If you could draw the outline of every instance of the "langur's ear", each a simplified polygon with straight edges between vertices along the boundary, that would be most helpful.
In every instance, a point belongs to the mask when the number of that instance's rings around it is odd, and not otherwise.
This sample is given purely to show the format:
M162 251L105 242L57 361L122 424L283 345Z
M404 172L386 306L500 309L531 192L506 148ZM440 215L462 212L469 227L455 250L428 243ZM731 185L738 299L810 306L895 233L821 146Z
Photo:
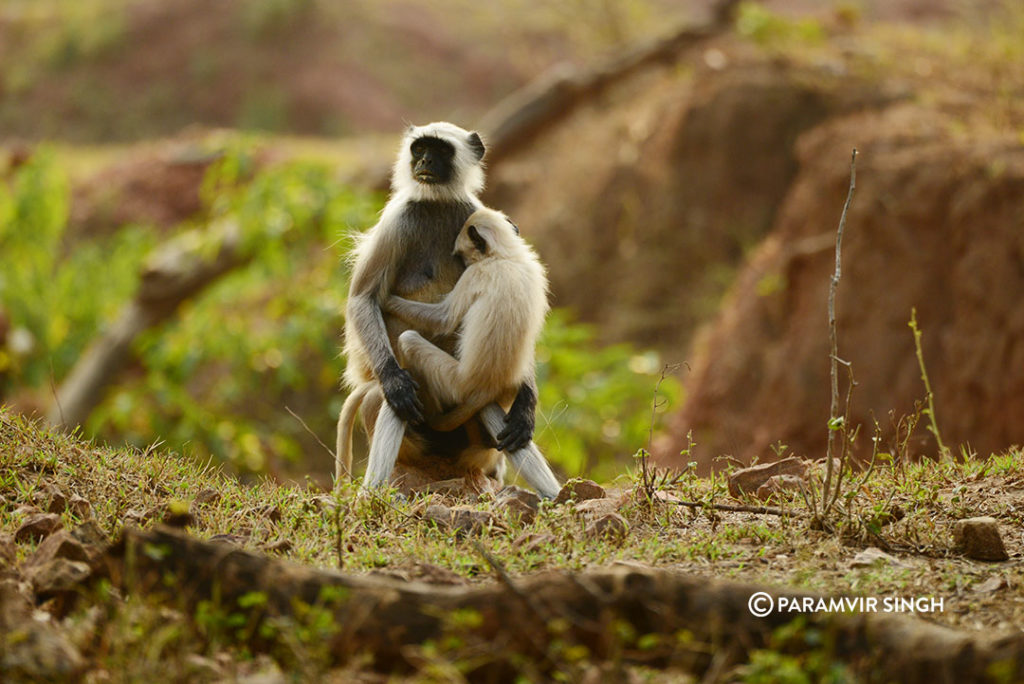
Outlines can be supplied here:
M518 226L510 219L509 220L506 216L506 219L513 229L516 235L520 235L520 230Z
M480 161L484 156L487 149L477 132L471 132L467 139L467 143L470 149L473 153L475 155L476 161Z
M467 234L473 244L475 249L482 255L486 255L488 252L488 244L485 238L480 233L475 225L470 225L467 229Z

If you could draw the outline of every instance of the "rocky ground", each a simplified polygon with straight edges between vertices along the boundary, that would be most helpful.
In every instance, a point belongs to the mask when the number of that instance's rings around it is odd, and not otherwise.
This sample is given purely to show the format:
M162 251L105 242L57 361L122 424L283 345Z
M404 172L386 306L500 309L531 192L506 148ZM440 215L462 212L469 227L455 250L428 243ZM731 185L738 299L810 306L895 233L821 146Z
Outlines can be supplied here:
M488 480L444 484L407 502L268 483L250 486L157 449L141 452L107 450L46 433L5 412L0 423L0 517L5 671L23 678L84 676L89 682L141 678L158 671L174 680L213 681L224 677L290 671L308 678L372 673L392 666L375 659L343 659L319 650L309 624L289 643L252 641L228 614L211 613L210 601L169 599L126 581L124 529L184 529L190 538L300 564L296 573L340 568L346 577L383 578L416 587L420 584L487 591L487 587L537 582L550 571L587 574L622 567L644 574L668 571L671 577L737 581L773 592L808 591L827 596L941 598L942 609L909 616L909 625L925 623L951 628L941 634L959 639L986 639L1022 633L1024 618L1021 522L1024 511L1024 457L1017 451L966 463L881 463L870 472L845 477L833 511L822 517L819 496L824 464L793 459L742 469L711 480L643 471L608 488L586 481L570 482L554 503L517 488L496 489ZM578 675L608 667L609 658L627 671L686 672L682 663L657 665L606 651L562 652L540 667ZM259 593L262 580L244 575L178 593L198 576L175 565L162 570L178 598L241 580L248 593ZM806 668L815 657L855 672L875 667L841 652L805 648L786 656ZM419 650L401 666L472 662L470 652L453 646L442 654ZM735 677L752 670L761 656L749 654L728 666ZM146 561L184 563L195 554L166 558L154 545Z

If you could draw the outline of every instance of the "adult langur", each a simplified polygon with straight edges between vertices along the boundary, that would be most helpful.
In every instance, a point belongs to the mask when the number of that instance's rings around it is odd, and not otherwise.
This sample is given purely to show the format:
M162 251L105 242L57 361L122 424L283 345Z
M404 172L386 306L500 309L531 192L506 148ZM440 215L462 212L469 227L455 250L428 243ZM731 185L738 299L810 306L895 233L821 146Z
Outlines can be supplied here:
M473 419L450 431L433 430L426 421L456 407L445 406L398 363L394 353L399 336L411 327L399 317L383 313L381 305L392 294L411 301L436 303L451 291L466 267L453 252L456 240L467 218L483 206L478 198L484 179L482 162L485 148L479 136L447 122L410 127L404 136L392 176L392 193L377 224L363 235L353 251L354 260L346 312L345 347L347 362L345 381L352 391L339 416L336 473L339 478L351 472L351 429L355 411L362 405L363 421L372 442L362 487L372 489L388 483L397 462L428 472L440 470L456 473L478 469L501 480L504 474L503 451L523 478L544 497L553 497L560 488L547 463L532 441L537 390L532 375L520 385L506 415L498 404L488 404ZM449 353L456 352L456 334L427 335L432 343Z

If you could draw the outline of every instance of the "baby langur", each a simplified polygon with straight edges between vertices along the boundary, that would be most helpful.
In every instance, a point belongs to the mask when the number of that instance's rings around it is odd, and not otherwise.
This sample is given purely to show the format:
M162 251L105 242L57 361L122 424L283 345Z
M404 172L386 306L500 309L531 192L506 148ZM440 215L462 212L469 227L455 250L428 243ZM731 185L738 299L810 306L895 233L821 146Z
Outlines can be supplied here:
M449 293L438 303L424 303L391 296L383 301L383 308L429 335L459 333L456 358L434 345L413 329L405 331L399 337L399 357L405 367L413 371L444 404L455 407L429 422L438 431L450 431L460 426L492 401L507 410L523 382L534 374L534 349L548 310L548 285L544 267L531 247L519 236L517 227L501 212L485 208L478 210L468 218L456 240L453 253L464 261L466 268Z

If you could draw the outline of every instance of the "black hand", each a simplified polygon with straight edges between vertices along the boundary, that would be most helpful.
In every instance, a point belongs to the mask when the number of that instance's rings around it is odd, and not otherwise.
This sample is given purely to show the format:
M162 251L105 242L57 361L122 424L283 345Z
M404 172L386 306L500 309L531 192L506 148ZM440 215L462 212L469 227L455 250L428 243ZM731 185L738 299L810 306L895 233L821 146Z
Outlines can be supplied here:
M423 414L424 407L417 395L418 385L409 373L398 365L393 357L377 374L386 400L398 416L404 422L416 425L422 423L424 419Z
M505 419L505 427L496 437L499 450L507 452L516 451L525 447L532 441L535 425L536 396L529 384L523 383Z

